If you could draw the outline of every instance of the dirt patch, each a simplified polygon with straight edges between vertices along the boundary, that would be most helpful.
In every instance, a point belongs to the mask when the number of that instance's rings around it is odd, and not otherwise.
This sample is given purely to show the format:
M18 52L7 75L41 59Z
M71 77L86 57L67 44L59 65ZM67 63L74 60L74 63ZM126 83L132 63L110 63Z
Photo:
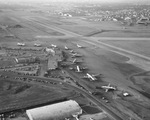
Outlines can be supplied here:
M45 103L51 102L66 98L66 97L70 95L70 96L74 94L67 90L65 94L65 90L61 90L55 89L51 87L49 89L42 87L40 87L33 85L32 86L26 83L16 82L9 81L3 80L1 80L0 89L1 87L0 98L0 103L1 109L0 107L0 112L5 112L18 109L25 108L33 106L38 105Z
M126 63L120 63L112 62L123 75L128 76L129 76L136 73L145 72L143 70L133 65Z

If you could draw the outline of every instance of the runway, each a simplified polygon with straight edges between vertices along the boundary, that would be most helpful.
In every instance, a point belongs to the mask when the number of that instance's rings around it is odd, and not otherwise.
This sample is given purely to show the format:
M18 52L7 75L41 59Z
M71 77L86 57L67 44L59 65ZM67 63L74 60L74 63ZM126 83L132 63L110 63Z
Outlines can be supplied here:
M150 70L150 65L149 60L150 62L150 57L148 57L144 55L138 54L140 53L136 53L132 51L131 51L118 47L102 42L102 40L129 40L127 41L134 40L142 41L145 40L150 40L149 38L120 38L116 37L118 38L106 37L86 37L70 31L60 28L56 26L51 25L46 23L41 23L43 22L33 19L35 18L23 17L25 18L22 18L26 20L42 26L47 28L52 29L61 33L65 34L64 38L65 37L70 37L79 38L79 40L83 40L82 41L87 43L90 44L94 45L98 47L100 46L104 47L108 50L115 53L126 56L127 57L133 62L131 63L136 63L134 64L139 66L138 67L140 66L141 68L146 70ZM137 59L134 58L136 57ZM141 60L136 60L139 59ZM137 62L140 61L139 63ZM134 61L135 60L137 61ZM141 62L142 61L144 62Z

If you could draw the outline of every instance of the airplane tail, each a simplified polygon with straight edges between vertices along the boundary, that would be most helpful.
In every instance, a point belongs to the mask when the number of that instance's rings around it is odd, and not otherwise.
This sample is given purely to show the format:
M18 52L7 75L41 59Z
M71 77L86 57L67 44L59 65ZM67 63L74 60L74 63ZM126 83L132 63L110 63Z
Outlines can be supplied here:
M76 59L74 59L73 62L74 64L76 61Z
M75 72L81 73L83 71L77 71Z

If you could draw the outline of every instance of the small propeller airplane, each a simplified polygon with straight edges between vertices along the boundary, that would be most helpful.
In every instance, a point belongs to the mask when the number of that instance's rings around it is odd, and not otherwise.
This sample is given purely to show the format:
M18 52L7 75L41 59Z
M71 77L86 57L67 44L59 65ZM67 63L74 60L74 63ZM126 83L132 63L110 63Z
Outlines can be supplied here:
M75 53L74 55L73 53L71 57L73 58L74 57L82 57L83 55Z
M86 76L82 77L86 79L91 79L91 81L96 81L98 79L96 77L100 75L92 75L88 73L86 73Z
M78 44L77 43L77 47L80 48L84 48L84 47Z
M84 61L77 61L77 59L75 59L71 62L73 62L73 64L78 63L82 63Z
M84 72L82 71L87 69L87 67L82 67L82 68L79 66L76 67L77 69L76 73L77 72Z
M41 47L41 44L35 43L34 46L39 47Z
M82 70L85 70L89 68L85 67L76 66L76 68L71 67L70 70L76 70L74 71L79 73L84 71Z
M70 49L66 46L65 45L65 50L69 50Z
M105 92L108 92L110 90L116 90L116 87L111 86L110 83L106 86L101 86L102 89L105 89Z
M17 43L18 46L25 46L25 43Z
M56 48L57 46L58 45L51 44L52 47Z

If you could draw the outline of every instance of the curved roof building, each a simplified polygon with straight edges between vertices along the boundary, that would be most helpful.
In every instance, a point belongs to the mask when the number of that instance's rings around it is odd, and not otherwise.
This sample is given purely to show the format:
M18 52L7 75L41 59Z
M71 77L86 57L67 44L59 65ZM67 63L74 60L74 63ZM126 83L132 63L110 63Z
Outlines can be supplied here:
M50 105L37 108L27 110L26 112L30 120L65 120L63 119L73 117L75 116L79 116L77 115L82 114L82 110L81 108L76 101L70 100L68 101L67 101L55 104Z

